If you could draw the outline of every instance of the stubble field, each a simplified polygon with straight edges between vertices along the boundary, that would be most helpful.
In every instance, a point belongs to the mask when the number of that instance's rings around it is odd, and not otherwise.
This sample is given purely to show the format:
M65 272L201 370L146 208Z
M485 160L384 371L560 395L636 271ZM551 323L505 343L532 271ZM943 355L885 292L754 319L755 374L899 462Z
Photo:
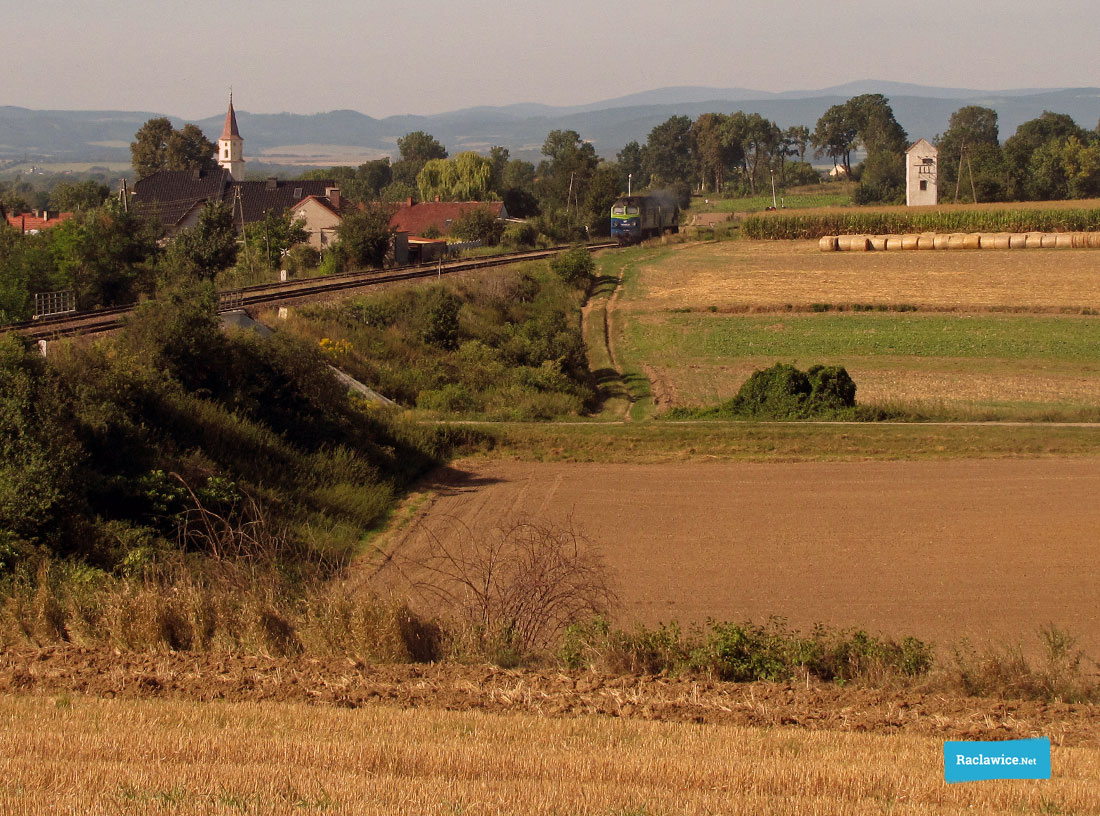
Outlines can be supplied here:
M97 699L79 696L0 698L0 811L13 814L313 814L569 814L577 816L653 816L672 814L1033 813L1095 813L1100 753L1094 746L1055 743L1055 778L1045 782L996 782L948 786L942 780L942 738L932 735L823 731L646 721L629 716L544 717L535 711L506 714L369 706L355 710L298 704ZM990 720L1010 722L1028 714L1011 709L992 713ZM912 707L894 707L896 720L911 719Z

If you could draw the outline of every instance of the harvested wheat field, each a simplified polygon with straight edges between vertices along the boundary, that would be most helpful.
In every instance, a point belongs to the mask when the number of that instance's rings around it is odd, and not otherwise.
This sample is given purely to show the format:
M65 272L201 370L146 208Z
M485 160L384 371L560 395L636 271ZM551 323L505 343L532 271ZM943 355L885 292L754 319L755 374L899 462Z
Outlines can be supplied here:
M642 465L498 462L468 462L443 473L430 488L437 494L418 521L393 533L384 547L413 561L430 536L479 535L516 514L574 525L596 544L615 574L622 622L703 622L708 618L763 621L774 614L805 630L816 623L931 639L942 647L965 637L976 643L1036 643L1038 627L1052 623L1075 634L1091 654L1100 654L1100 612L1095 584L1100 571L1100 461L1095 459L892 462L729 463ZM379 577L396 578L394 568L382 567Z
M824 303L839 304L906 305L957 310L1025 307L1040 310L1100 308L1100 252L1093 250L1038 250L1031 252L918 252L821 253L815 241L746 241L685 245L658 256L655 262L641 264L638 289L620 302L619 308L668 309L770 309Z
M1095 812L1100 805L1100 749L1053 744L1051 780L944 785L942 741L936 737L700 725L602 717L548 718L531 714L506 715L373 705L353 710L303 704L245 703L202 704L187 701L99 699L75 695L55 699L41 696L0 696L0 811L13 814L161 813L182 814L628 814L1071 813Z

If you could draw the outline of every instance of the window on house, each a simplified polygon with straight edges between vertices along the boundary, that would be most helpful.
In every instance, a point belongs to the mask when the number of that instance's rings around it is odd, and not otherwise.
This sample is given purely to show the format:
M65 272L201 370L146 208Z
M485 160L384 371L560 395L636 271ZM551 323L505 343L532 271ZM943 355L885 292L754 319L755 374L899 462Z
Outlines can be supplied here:
M224 158L226 158L228 159L230 155L229 150L227 147L224 152Z
M925 180L921 180L919 185L921 191L926 191L927 189L927 181Z

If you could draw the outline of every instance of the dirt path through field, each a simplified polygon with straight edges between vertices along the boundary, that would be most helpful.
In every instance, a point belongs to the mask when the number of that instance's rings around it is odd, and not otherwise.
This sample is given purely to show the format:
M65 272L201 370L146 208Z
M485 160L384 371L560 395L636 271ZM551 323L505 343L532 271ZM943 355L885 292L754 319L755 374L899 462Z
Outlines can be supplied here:
M441 473L431 487L437 494L419 522L442 535L460 526L477 532L519 513L574 524L596 542L615 571L624 618L647 622L783 617L800 629L818 622L898 635L911 634L946 644L965 636L981 642L1036 642L1037 628L1050 622L1074 632L1093 655L1100 651L1100 459L1040 459L909 462L664 464L660 465L492 462L463 463ZM422 534L414 523L388 542L389 547L413 553Z

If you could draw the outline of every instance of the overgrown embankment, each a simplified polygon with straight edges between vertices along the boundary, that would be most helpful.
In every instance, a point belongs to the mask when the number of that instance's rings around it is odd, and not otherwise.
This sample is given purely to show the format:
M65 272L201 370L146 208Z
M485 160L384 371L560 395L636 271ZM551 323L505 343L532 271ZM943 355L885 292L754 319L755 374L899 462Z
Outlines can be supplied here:
M449 454L454 437L445 429L420 426L362 410L332 376L319 350L288 337L223 331L216 315L213 291L178 292L145 305L117 336L92 342L54 343L45 360L15 335L0 337L0 576L4 579L59 558L79 564L89 582L97 575L137 576L215 560L260 564L291 583L306 576L327 574L354 554L367 531L384 519L399 491Z
M580 306L588 274L574 278L551 269L542 262L494 271L469 279L395 289L334 304L302 308L286 322L291 332L321 346L335 365L403 406L415 407L438 417L527 420L576 415L592 405L594 396L580 329Z

